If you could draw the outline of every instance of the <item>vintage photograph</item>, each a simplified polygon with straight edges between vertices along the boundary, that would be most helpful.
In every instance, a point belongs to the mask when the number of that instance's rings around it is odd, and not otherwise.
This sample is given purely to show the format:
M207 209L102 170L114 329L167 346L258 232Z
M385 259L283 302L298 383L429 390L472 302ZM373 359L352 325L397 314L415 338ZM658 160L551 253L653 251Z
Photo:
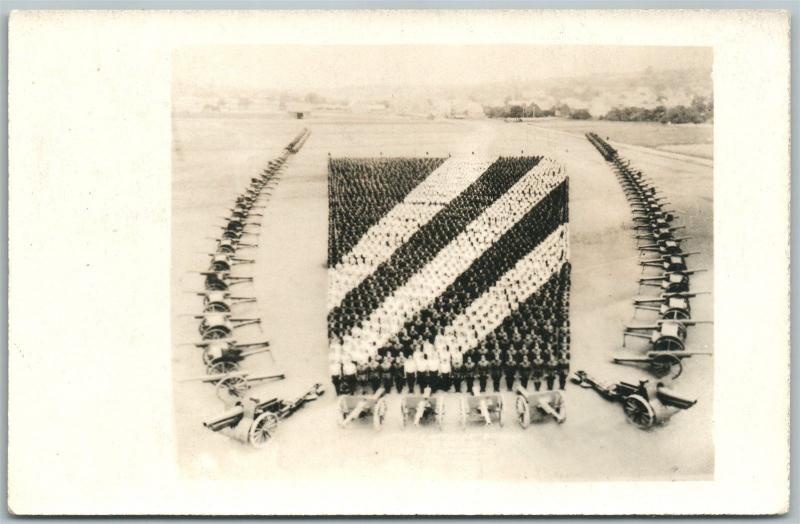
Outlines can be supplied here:
M181 476L194 479L426 479L498 481L698 481L715 479L714 404L714 52L709 46L490 45L187 45L174 48L171 58L171 354L175 452Z

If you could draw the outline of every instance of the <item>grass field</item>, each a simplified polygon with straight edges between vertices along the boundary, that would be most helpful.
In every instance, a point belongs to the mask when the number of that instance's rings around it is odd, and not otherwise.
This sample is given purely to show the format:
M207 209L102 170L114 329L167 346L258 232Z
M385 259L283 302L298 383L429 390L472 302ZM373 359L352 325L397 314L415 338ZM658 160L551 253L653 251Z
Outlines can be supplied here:
M254 478L289 481L299 477L347 483L352 478L379 483L389 479L509 480L530 481L709 479L714 475L713 414L713 359L692 358L675 389L699 401L695 407L674 417L670 424L645 433L626 423L621 406L607 402L593 392L572 386L566 388L567 420L561 425L547 423L524 431L514 421L512 410L507 410L505 427L459 429L455 405L448 411L443 432L430 428L400 429L399 396L389 398L389 417L380 434L366 424L342 430L337 425L336 398L329 394L281 423L273 443L258 451L202 427L202 420L223 410L210 385L178 382L180 378L204 373L198 348L179 344L197 339L196 322L180 315L196 312L200 298L189 293L203 283L193 271L204 269L224 210L255 174L304 126L313 133L300 153L292 157L264 212L255 265L250 267L257 280L247 291L259 299L251 313L262 318L263 332L247 332L247 337L268 339L287 380L251 390L253 397L294 396L318 381L328 385L326 314L327 269L327 156L351 157L544 154L563 164L569 177L570 255L572 266L572 371L583 369L604 380L633 382L650 377L640 369L610 363L620 352L623 325L631 320L640 272L628 205L610 168L585 137L554 131L582 132L581 124L551 122L552 129L494 121L369 121L347 122L313 117L302 121L214 117L173 120L172 298L174 399L177 459L183 475L194 478ZM620 148L620 154L655 180L675 207L692 240L687 249L702 252L691 259L692 266L710 269L692 278L692 289L713 291L713 168L642 148ZM702 326L691 329L688 350L711 350L713 330ZM707 296L692 302L694 317L713 319L712 300ZM650 143L665 145L673 141L673 128L652 126ZM638 135L640 128L630 124L613 124L617 134L605 133L620 142ZM468 501L459 511L478 508ZM628 353L642 349L629 343ZM507 406L513 406L513 397L507 393Z
M535 120L531 125L583 135L588 132L596 133L605 139L615 142L651 148L705 158L713 158L713 126L709 124L687 124L673 125L645 122L623 122L583 120L549 119Z

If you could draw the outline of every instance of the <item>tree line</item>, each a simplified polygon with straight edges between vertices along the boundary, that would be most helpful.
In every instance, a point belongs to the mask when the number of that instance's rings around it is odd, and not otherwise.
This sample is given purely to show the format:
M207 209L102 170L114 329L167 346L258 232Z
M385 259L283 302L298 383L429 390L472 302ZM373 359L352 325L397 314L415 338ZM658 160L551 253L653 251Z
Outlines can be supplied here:
M679 124L684 123L702 123L713 119L713 101L696 95L689 106L679 105L669 107L660 105L652 109L632 106L613 108L604 115L599 116L599 120L620 121L631 121L654 122ZM501 106L484 106L484 112L488 118L536 118L558 116L572 119L583 120L594 118L587 109L573 109L565 104L557 104L549 109L543 109L533 102L529 104L508 104Z

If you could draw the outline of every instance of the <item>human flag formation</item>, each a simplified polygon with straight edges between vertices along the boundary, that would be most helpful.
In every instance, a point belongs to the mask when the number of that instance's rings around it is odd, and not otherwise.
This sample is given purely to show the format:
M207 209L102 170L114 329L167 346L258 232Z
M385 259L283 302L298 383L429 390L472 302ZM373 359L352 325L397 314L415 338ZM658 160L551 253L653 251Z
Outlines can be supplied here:
M542 157L469 158L334 158L329 160L328 331L332 375L339 391L339 377L344 391L367 386L354 377L367 376L370 369L388 371L441 373L443 377L470 361L476 365L495 355L507 366L541 367L543 377L547 368L568 373L569 353L569 319L568 180L560 165ZM445 391L455 384L440 380L435 386Z

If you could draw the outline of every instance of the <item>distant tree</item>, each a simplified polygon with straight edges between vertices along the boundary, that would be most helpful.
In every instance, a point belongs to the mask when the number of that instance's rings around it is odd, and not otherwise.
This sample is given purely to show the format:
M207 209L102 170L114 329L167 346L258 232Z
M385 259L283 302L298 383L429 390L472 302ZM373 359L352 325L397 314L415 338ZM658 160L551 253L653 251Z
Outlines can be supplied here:
M571 119L582 120L586 120L591 119L591 115L588 110L584 109L579 109L571 112L570 117Z
M508 110L508 117L513 118L522 118L524 113L524 107L521 105L511 105Z

